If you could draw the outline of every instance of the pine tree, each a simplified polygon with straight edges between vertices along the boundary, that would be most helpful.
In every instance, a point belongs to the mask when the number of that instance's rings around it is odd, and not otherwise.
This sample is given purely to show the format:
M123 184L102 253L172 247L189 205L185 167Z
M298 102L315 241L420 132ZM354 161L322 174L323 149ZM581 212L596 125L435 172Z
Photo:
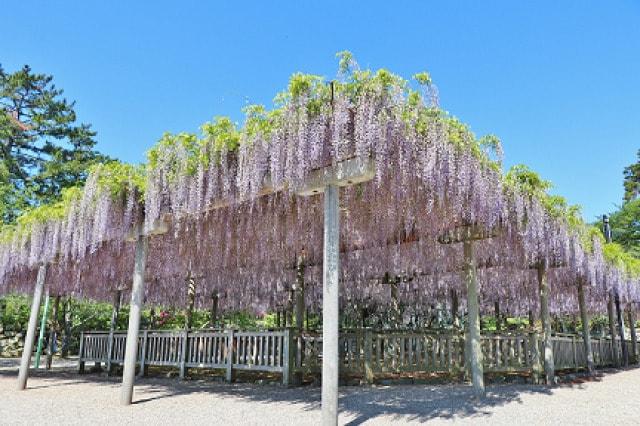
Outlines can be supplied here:
M91 165L109 159L95 150L95 133L88 124L76 123L75 102L68 102L63 96L63 91L54 85L52 76L33 73L28 65L13 73L7 73L0 65L0 203L0 218L5 223L10 223L27 208L56 200L63 189L83 182Z

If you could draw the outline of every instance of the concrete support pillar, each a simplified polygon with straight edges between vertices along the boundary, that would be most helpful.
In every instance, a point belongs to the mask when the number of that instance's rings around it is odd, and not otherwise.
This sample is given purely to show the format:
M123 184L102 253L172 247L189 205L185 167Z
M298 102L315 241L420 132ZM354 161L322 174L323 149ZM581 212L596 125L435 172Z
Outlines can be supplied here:
M23 390L26 388L30 363L34 345L37 322L45 281L46 273L46 265L41 265L38 271L31 308L27 332L24 344L18 378L18 390Z
M595 370L591 343L590 330L590 325L586 306L584 290L584 283L582 279L578 283L578 299L582 326L583 340L587 362L587 369L589 374L593 374Z
M539 288L541 317L543 332L543 341L544 350L543 354L545 375L546 381L548 385L555 385L555 372L553 348L551 338L551 321L548 304L549 291L547 277L547 263L545 259L538 264L537 269Z
M136 242L135 253L135 260L128 329L125 352L125 357L123 367L123 380L120 403L124 405L128 405L132 403L137 353L138 351L138 338L140 326L140 321L143 304L145 271L148 245L147 237L142 234L142 226L139 226L138 235Z
M615 324L614 301L614 296L612 290L609 293L609 298L607 308L608 308L609 330L611 337L611 351L613 358L613 365L620 366L619 360L618 349L616 342L616 329Z
M323 351L322 374L322 426L336 426L338 422L338 392L339 358L338 348L339 342L339 269L339 187L329 184L325 189L324 196L324 236L323 259Z
M467 297L468 313L467 332L469 361L474 394L478 397L484 396L485 390L483 372L483 358L481 346L480 324L477 281L477 274L473 242L469 240L465 240L463 244L464 254L464 277L467 288Z

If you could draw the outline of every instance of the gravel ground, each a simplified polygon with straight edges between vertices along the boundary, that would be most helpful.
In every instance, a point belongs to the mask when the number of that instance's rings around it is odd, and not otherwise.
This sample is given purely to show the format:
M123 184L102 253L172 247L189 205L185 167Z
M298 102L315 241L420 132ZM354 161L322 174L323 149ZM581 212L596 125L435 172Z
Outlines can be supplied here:
M142 424L291 425L310 425L320 423L319 389L310 387L287 389L275 385L227 384L208 381L148 378L139 381L135 388L135 404L126 408L119 405L119 379L103 377L95 374L78 375L69 368L75 364L56 362L54 370L33 372L26 392L15 391L18 360L0 359L0 424ZM341 404L340 424L357 425L373 425L415 423L459 423L503 425L527 424L640 424L640 404L636 403L640 390L640 368L607 372L593 381L563 385L552 389L529 385L495 385L487 388L487 397L478 401L472 399L469 387L460 385L349 387L341 388Z

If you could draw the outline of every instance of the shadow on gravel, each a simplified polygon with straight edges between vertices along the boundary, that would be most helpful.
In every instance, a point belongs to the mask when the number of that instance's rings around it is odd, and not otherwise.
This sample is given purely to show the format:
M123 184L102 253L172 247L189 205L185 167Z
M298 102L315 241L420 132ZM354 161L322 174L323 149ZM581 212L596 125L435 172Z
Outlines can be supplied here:
M512 403L522 403L522 394L540 394L552 396L553 389L544 385L488 385L486 397L474 400L471 387L463 385L408 385L364 387L348 386L340 388L340 412L356 417L348 425L358 425L382 415L422 422L436 418L483 417L491 415L491 408ZM262 385L247 383L227 384L204 379L191 379L185 380L151 377L136 381L136 395L134 404L145 404L171 397L193 394L209 394L221 398L238 398L265 404L276 402L302 405L307 410L320 409L320 388L309 386L287 388L271 384ZM84 383L114 387L120 384L120 377L107 377L103 374L91 374L79 375L70 369L56 369L49 371L32 371L31 376L44 379L45 383L39 383L29 388L50 388L53 393L56 387L76 385ZM576 376L559 386L565 388L582 389L584 383L601 380L604 375L614 374L625 369L600 370L597 377ZM0 377L17 376L15 369L0 369Z

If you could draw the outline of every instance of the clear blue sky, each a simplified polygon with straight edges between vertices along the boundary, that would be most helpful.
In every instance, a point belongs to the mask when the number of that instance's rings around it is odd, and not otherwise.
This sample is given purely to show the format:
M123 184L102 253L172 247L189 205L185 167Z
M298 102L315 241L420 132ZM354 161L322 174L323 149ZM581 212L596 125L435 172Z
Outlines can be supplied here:
M612 209L622 198L622 168L633 161L640 144L640 1L628 0L605 2L575 1L523 2L519 1L379 2L239 2L147 1L23 1L5 1L0 9L0 62L8 72L29 63L35 71L52 74L69 99L76 99L79 119L92 124L98 133L99 149L124 161L137 162L164 131L193 131L215 115L228 115L241 121L240 109L246 102L270 104L274 94L284 87L291 72L300 71L335 77L337 65L334 53L346 49L352 51L362 67L386 67L409 78L416 71L429 70L440 91L442 106L471 126L477 134L495 133L504 141L507 165L524 162L555 183L555 191L582 205L587 220Z

